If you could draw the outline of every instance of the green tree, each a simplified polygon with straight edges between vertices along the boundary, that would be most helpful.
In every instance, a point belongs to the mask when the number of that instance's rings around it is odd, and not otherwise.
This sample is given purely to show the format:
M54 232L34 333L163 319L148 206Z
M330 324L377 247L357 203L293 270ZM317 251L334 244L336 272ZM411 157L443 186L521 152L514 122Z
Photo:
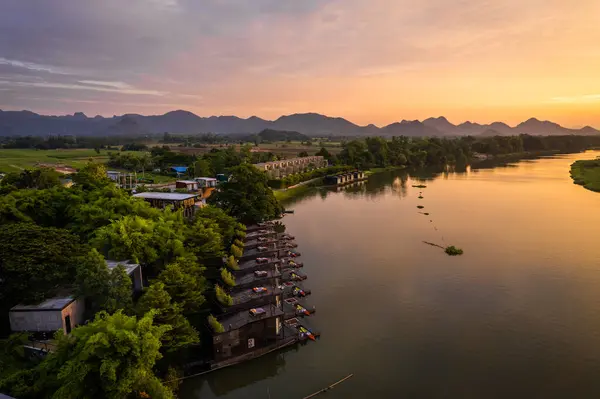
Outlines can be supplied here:
M323 156L325 160L330 161L331 161L335 158L332 155L326 148L322 147L321 148L315 155L318 156Z
M236 234L236 230L240 230L239 224L235 218L229 215L222 209L215 206L205 206L198 210L195 215L196 220L201 219L207 220L218 225L218 233L222 236L222 240L225 245L229 244L234 238Z
M44 189L61 186L60 177L63 175L50 168L44 167L30 170L24 170L19 173L8 173L0 182L0 189L3 189L4 193L18 189L25 189L29 188L38 189Z
M76 282L76 294L86 299L86 304L90 314L94 314L99 311L103 310L112 313L120 309L127 311L132 308L132 281L121 264L109 271L104 258L96 249L92 249L86 257L82 258L77 267Z
M182 315L182 306L173 302L163 283L159 281L154 281L144 292L137 305L138 316L141 316L153 310L157 312L154 319L156 324L161 325L168 325L172 328L161 337L164 352L174 352L187 347L191 345L199 343L199 337L197 331L192 327L187 319Z
M25 189L14 191L7 195L0 196L0 224L22 221L32 222L47 227L51 227L66 228L73 221L70 214L72 209L76 209L84 200L78 190L61 187L53 187L53 188L41 190L35 189Z
M102 312L98 314L93 322L75 329L70 336L60 337L57 351L49 356L40 366L40 371L55 375L56 391L53 396L57 398L69 397L110 398L123 398L133 394L145 393L152 398L174 398L172 392L161 383L152 370L156 361L161 358L160 349L162 336L171 329L168 325L155 326L153 320L155 311L151 311L138 320L118 312L112 315Z
M93 162L89 162L75 174L73 176L73 182L77 185L85 190L91 190L112 184L112 181L108 178L104 164Z
M177 257L185 254L184 244L185 236L182 230L185 226L184 221L176 216L173 220L170 213L166 211L164 216L155 221L137 216L125 216L97 230L90 244L112 259L121 260L129 259L147 266L152 266L159 270L167 263Z
M129 195L123 190L113 185L109 185L89 192L83 192L83 198L77 206L69 207L70 223L69 228L84 237L89 238L95 230L108 225L113 221L120 219L124 216L139 216L146 219L158 220L162 214L160 210L151 207L147 202Z
M244 164L231 169L231 177L229 181L222 184L219 191L209 197L209 202L216 204L222 208L230 215L235 217L246 224L251 224L276 218L280 216L283 210L282 206L279 204L272 191L267 184L267 176L252 165Z
M14 306L19 303L33 303L44 299L55 294L57 289L71 282L80 256L84 254L85 247L80 243L79 239L68 231L61 229L41 227L30 223L16 223L2 226L0 230L0 301L2 308Z
M181 306L182 310L186 313L197 311L205 302L205 298L203 293L206 288L206 280L202 273L204 270L190 259L179 258L176 262L167 265L158 277L158 281L162 282L166 291L167 291L175 303Z
M194 164L193 170L196 177L207 177L212 176L214 175L214 171L212 169L210 162L209 162L205 159L198 159Z
M205 260L222 257L224 255L223 238L219 232L221 230L218 224L214 220L205 218L196 218L194 222L189 228L186 233L186 238L185 245L188 250L196 255L200 260Z

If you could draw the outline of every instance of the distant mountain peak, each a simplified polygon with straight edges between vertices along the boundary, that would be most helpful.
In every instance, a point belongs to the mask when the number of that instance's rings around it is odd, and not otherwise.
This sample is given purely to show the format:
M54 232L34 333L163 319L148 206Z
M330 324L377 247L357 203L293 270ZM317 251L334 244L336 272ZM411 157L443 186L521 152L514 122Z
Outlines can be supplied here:
M588 126L581 129L568 129L549 121L541 121L536 118L531 118L515 127L511 127L503 122L495 122L488 124L480 124L469 121L454 126L445 116L427 118L422 121L404 119L398 122L394 122L380 128L373 124L360 126L340 117L332 117L314 112L298 113L281 116L274 121L262 119L253 115L246 119L235 116L199 116L189 111L179 109L160 115L123 114L105 118L98 115L90 119L82 112L61 116L51 116L39 115L30 111L0 111L0 135L34 135L41 136L51 134L99 135L112 134L160 134L166 132L182 134L199 134L204 133L227 134L256 134L266 129L270 129L308 135L357 136L371 135L394 136L398 135L411 136L447 136L491 134L506 135L524 134L539 135L589 134L600 134L598 130Z

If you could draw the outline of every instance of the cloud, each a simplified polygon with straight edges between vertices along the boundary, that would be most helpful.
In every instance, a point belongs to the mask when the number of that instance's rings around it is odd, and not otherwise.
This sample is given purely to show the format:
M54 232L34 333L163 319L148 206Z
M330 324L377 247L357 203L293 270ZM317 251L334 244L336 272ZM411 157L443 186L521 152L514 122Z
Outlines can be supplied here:
M122 82L99 81L91 80L80 80L79 83L86 85L105 87L123 90L132 89L132 86L126 83Z
M73 74L74 73L63 68L23 61L7 59L0 56L0 65L6 65L11 66L17 68L22 68L31 71L43 72L47 72L52 74L67 75Z
M6 85L14 87L28 87L52 89L85 90L103 92L107 92L123 94L148 95L155 96L163 96L167 94L167 92L152 90L147 90L137 89L132 87L128 88L121 88L93 85L71 84L44 82L32 82L10 81L0 81L0 85Z

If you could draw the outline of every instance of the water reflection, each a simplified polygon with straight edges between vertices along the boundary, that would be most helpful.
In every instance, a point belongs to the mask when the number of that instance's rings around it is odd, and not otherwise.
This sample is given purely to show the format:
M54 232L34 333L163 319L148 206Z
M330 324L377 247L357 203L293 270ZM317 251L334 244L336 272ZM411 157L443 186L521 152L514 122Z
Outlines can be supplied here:
M591 398L600 396L600 319L598 315L600 284L598 238L600 234L600 196L572 183L568 167L575 159L594 158L594 153L545 159L492 170L478 167L391 171L371 176L367 182L338 189L316 189L296 201L295 213L285 218L289 230L298 238L312 295L310 300L320 308L313 322L323 334L320 341L295 350L274 354L183 383L182 399L302 398L354 372L355 377L324 395L330 399L363 398L453 398L470 399L539 398ZM448 257L441 249L424 245L423 241L457 246L465 250L463 257ZM428 188L413 187L421 182Z
M255 361L255 365L260 365L260 367L249 367L253 362L225 368L216 372L209 373L204 377L193 378L184 384L180 393L182 397L191 397L189 398L204 397L205 383L213 395L218 397L226 395L233 391L250 386L256 382L277 376L281 372L285 370L286 364L286 355L288 355L301 350L302 346L297 346L284 349L280 351L268 354Z

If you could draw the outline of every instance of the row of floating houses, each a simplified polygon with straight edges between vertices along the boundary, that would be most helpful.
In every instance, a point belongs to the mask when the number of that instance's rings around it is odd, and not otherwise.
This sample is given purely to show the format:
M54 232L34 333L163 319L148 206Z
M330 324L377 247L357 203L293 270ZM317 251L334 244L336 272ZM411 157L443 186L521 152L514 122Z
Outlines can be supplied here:
M366 179L367 177L364 172L359 170L345 172L334 175L326 176L324 179L325 184L334 185L342 185L356 182L361 181Z
M238 264L237 270L231 270L237 284L227 290L233 301L228 305L220 305L217 321L223 326L224 332L213 334L213 359L209 366L215 369L256 357L273 350L308 340L315 340L319 335L309 324L307 319L314 314L316 309L308 303L306 298L312 292L304 287L304 281L308 278L301 270L303 263L298 261L299 253L293 236L286 233L276 233L273 223L266 223L247 227L247 235L244 241L244 250Z

